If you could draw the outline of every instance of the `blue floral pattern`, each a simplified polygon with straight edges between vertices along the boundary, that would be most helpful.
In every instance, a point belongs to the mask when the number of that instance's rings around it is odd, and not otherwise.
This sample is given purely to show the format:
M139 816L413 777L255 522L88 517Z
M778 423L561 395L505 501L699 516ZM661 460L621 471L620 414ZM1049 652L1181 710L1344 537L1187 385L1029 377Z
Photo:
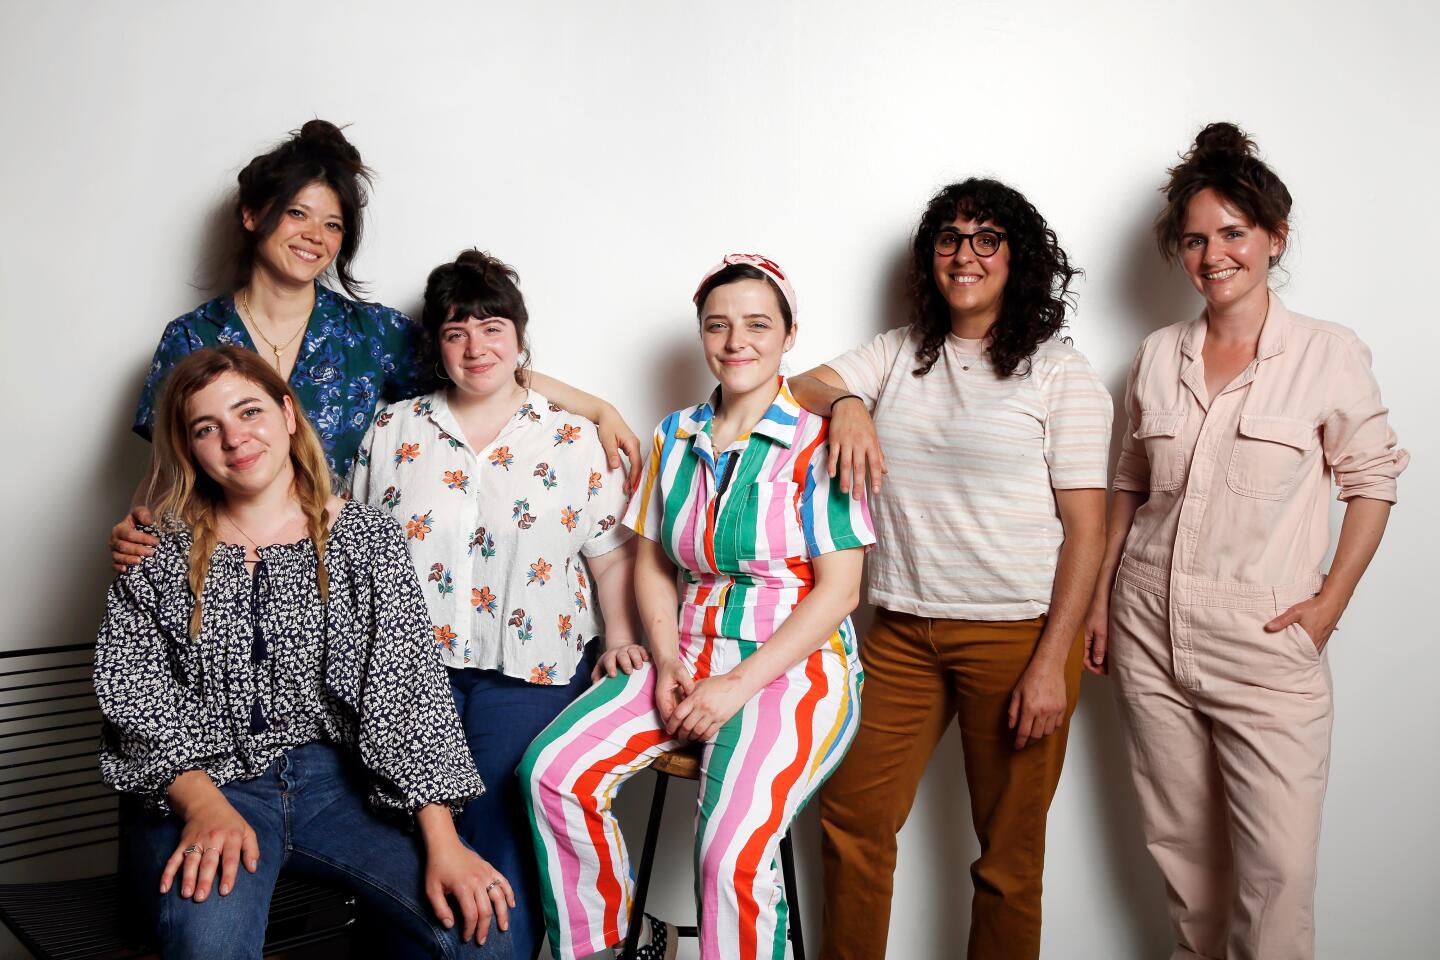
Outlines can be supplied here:
M403 313L382 305L356 302L317 283L315 305L289 382L318 432L337 483L349 475L358 448L378 403L412 398L431 388L428 372L419 368L423 350L419 327ZM136 412L134 431L147 440L151 439L155 406L163 381L173 367L188 354L202 348L230 345L256 349L228 294L213 299L168 324L157 346Z

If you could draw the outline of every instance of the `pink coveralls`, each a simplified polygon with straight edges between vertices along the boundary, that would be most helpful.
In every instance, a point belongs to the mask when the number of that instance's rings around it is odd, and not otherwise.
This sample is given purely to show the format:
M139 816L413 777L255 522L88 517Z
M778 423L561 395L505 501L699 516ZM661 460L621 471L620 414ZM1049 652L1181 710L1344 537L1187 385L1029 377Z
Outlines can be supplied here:
M1133 363L1126 394L1130 424L1117 469L1115 489L1148 494L1130 529L1111 599L1110 650L1147 845L1166 878L1177 945L1171 959L1306 960L1313 956L1316 857L1329 757L1333 689L1327 659L1298 625L1267 634L1262 625L1293 604L1319 592L1329 539L1328 499L1332 472L1343 500L1358 496L1394 502L1397 477L1409 460L1389 428L1366 348L1347 328L1290 313L1272 292L1255 360L1212 400L1206 391L1202 350L1207 327L1203 316L1148 336Z

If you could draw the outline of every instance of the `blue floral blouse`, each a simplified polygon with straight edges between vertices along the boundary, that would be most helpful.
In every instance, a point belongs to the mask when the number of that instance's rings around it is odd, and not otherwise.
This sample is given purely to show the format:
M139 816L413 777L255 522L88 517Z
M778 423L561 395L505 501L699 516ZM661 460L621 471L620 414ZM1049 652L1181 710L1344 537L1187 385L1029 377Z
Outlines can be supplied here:
M419 369L423 348L419 326L399 311L382 305L354 302L317 283L315 303L289 383L319 434L337 485L348 475L357 450L378 404L412 398L430 388L428 371ZM190 353L208 347L231 345L257 349L236 310L232 295L225 294L168 323L158 345L138 403L133 430L148 441L152 438L154 411L163 381L173 366Z

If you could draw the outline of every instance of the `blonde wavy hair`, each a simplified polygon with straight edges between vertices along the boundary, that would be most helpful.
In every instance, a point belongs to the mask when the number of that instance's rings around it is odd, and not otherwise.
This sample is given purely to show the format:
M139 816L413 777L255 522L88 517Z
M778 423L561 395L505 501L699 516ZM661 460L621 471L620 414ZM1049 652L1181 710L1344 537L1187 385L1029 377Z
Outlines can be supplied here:
M224 501L224 490L196 464L191 448L188 409L190 399L225 373L234 373L255 384L282 408L287 397L295 413L296 429L290 440L290 458L294 472L293 494L301 506L319 562L317 576L322 601L328 600L328 576L324 563L325 536L329 519L328 505L332 492L331 476L321 442L288 384L254 351L228 346L194 351L174 367L166 379L155 415L152 473L146 502L152 513L167 530L188 529L192 535L188 568L188 583L195 600L188 629L191 640L198 636L202 621L202 596L211 556L219 540L217 511Z

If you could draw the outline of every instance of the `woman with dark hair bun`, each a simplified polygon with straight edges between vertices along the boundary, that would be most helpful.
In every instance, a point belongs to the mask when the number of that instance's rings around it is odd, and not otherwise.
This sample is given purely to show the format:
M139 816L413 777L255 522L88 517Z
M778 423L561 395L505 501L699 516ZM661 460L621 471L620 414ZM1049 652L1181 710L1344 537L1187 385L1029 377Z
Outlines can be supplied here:
M880 609L860 652L865 675L860 728L853 749L820 794L825 868L825 958L877 958L885 955L897 840L931 754L952 719L958 719L980 856L971 869L974 887L969 958L1038 958L1045 822L1065 754L1067 726L1079 693L1081 621L1102 550L1110 400L1088 361L1061 336L1074 269L1040 213L1019 192L994 180L972 179L943 188L930 202L913 237L909 288L912 321L794 380L795 397L809 410L832 414L830 472L857 498L867 482L880 546L872 562L868 599Z
M1326 646L1380 540L1409 454L1397 448L1364 345L1350 329L1290 312L1267 284L1290 236L1291 195L1235 125L1215 122L1202 130L1164 189L1168 203L1156 221L1156 237L1165 259L1179 262L1205 303L1198 317L1168 326L1145 339L1130 371L1125 397L1129 420L1117 469L1106 553L1086 623L1087 669L1114 673L1147 846L1166 879L1178 958L1307 960L1313 956L1316 861L1332 725L1332 685ZM1320 571L1329 546L1328 504L1332 476L1347 510L1328 575Z
M169 323L163 332L142 391L133 430L149 441L155 401L168 372L186 355L201 348L234 345L257 351L294 388L320 438L333 478L342 483L353 466L356 450L378 404L411 398L429 388L436 368L424 354L420 332L412 320L393 308L360 300L362 289L351 268L359 247L371 173L354 147L335 124L313 118L271 150L252 159L239 173L233 211L235 257L230 278L232 289ZM611 466L619 466L618 446L634 460L639 441L613 407L589 395L534 373L535 381L561 404L596 418ZM144 490L137 491L134 511L111 531L112 565L120 572L151 554L158 541L138 528L152 520L142 504ZM326 285L328 276L348 297Z
M437 657L445 666L472 758L489 791L468 804L456 822L462 837L514 885L511 929L515 957L530 960L538 954L543 934L539 875L528 839L529 827L515 770L531 741L596 679L630 672L648 659L638 637L633 592L634 544L619 520L628 502L622 472L609 467L594 424L565 412L536 388L526 388L529 315L513 268L473 248L432 270L426 285L422 322L427 351L444 387L414 400L383 406L361 445L351 480L352 496L387 512L404 525L411 560L422 584Z

